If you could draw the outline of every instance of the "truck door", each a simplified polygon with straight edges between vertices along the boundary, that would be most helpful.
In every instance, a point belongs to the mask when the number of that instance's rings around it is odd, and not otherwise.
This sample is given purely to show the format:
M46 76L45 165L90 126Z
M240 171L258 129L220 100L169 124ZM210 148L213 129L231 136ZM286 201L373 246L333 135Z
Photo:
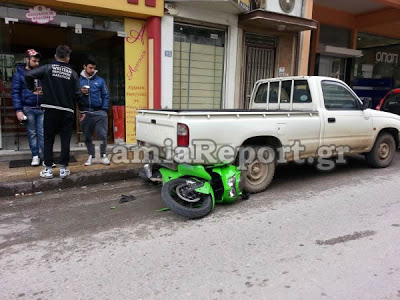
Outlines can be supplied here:
M368 110L362 110L362 104L354 93L345 85L337 81L323 80L321 86L324 106L322 116L324 125L323 145L349 146L352 152L358 152L367 150L372 141L373 136L372 133L372 119Z

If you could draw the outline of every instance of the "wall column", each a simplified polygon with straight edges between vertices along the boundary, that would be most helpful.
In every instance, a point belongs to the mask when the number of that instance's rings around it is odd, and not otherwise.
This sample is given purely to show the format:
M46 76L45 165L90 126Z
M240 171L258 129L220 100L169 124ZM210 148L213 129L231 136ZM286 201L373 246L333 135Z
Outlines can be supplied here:
M148 47L148 105L150 109L161 109L161 17L150 17L147 21Z

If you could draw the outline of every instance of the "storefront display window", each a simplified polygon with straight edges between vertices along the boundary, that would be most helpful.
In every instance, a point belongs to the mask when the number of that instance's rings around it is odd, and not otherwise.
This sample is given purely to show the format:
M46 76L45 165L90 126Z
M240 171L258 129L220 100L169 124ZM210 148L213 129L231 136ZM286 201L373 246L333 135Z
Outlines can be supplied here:
M358 38L357 49L362 50L363 56L355 59L353 73L353 87L358 95L362 98L372 100L372 106L375 107L383 96L391 89L400 87L400 40L376 36L364 33L359 33Z
M174 31L174 71L173 108L180 109L217 109L221 108L222 102L223 80L224 68L225 32L220 30L206 28L180 24L175 24Z
M124 38L118 36L117 32L124 29L124 20L120 19L74 14L60 11L56 11L56 17L51 21L45 24L34 23L24 15L28 12L29 7L9 5L0 7L0 17L6 16L18 18L18 22L5 23L4 18L0 19L0 91L1 103L0 107L1 115L1 142L0 149L5 150L28 150L28 145L25 128L17 122L13 108L10 92L11 83L16 63L23 63L23 54L27 49L34 48L42 54L41 64L50 63L54 58L54 52L57 45L68 44L73 50L70 63L78 74L82 71L83 62L86 56L90 54L96 57L99 75L104 78L108 86L112 105L125 105L124 50ZM79 121L77 119L74 137L70 140L75 144L83 142L83 136L80 131ZM109 142L113 142L113 129L112 106L109 113Z

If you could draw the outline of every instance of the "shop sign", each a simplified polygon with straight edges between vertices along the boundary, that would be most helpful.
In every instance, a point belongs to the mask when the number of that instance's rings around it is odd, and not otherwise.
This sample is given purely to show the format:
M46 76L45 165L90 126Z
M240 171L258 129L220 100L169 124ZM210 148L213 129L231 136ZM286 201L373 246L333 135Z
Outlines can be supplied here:
M139 109L144 109L148 108L147 96L148 90L147 86L148 80L147 57L148 59L148 43L146 26L146 22L144 21L132 19L125 19L125 29L126 35L124 44L125 46L125 94L126 116L125 120L126 124L126 141L128 144L132 144L136 142L136 130L135 126L137 111Z
M286 75L286 71L285 67L279 67L279 77L285 77Z
M151 7L156 7L156 0L143 0L141 1L145 1L145 5ZM139 0L126 0L129 2L127 3L134 4L139 4Z
M375 60L376 58L376 62L380 62L394 64L398 64L398 54L394 53L381 52L377 52L376 55Z
M238 0L238 4L244 9L247 11L251 10L250 9L250 0Z
M31 8L30 8L26 14L26 18L30 19L32 22L40 24L44 24L48 23L53 20L56 16L56 12L51 9L46 7L42 5L38 5Z

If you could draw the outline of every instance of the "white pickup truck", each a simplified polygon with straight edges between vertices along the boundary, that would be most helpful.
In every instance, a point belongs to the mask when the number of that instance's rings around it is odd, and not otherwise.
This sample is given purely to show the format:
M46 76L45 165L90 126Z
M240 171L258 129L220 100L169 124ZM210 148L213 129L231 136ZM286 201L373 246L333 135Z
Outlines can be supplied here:
M254 149L256 153L263 147L271 147L276 151L300 143L303 148L299 157L311 163L322 156L337 157L336 147L347 149L345 154L364 154L371 167L387 167L392 161L396 150L399 146L400 116L369 109L345 83L333 78L313 76L266 79L258 81L253 90L249 110L222 109L218 110L139 110L136 120L136 134L140 145L159 149L157 154L162 157L168 157L174 162L182 162L177 153L190 153L191 157L199 158L195 151L211 149L216 158L221 152L225 154L224 163L237 163L242 149L247 146ZM246 165L243 187L249 192L260 192L267 188L273 177L277 160L268 161L257 156ZM283 157L290 162L298 158L289 150ZM193 164L198 163L207 164L216 163L208 159L204 161L192 160ZM329 146L334 151L319 151Z

